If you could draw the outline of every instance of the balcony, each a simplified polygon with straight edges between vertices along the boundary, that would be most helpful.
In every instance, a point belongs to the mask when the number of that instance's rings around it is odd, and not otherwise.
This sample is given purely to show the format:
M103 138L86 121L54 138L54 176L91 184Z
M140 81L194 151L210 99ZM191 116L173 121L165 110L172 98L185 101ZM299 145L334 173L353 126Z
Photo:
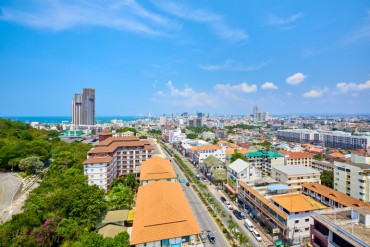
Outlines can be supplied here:
M325 243L326 247L328 244L328 236L325 235L318 230L314 228L314 225L310 225L311 230L311 234L312 234Z

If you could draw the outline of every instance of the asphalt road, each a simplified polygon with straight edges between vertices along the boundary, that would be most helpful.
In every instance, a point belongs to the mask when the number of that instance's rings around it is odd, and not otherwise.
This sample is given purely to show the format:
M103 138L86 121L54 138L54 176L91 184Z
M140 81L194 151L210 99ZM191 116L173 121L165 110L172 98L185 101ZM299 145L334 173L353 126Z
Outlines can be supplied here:
M211 244L207 238L205 246L224 247L230 246L227 241L223 234L220 230L211 216L208 212L206 208L199 198L196 193L191 186L187 186L185 183L181 185L183 190L193 212L193 213L197 220L199 225L202 230L209 230L215 233L216 239L215 243ZM166 152L165 153L168 159L170 159L175 171L181 178L185 178L184 174L175 162L170 158Z
M272 244L263 233L259 230L258 231L262 237L263 241L262 242L258 242L253 235L243 224L243 220L240 220L235 217L230 209L227 208L224 203L221 202L220 197L223 196L230 202L233 207L234 208L238 208L238 207L235 202L231 202L227 197L222 191L217 191L215 186L209 184L209 181L206 182L209 191L213 196L217 202L221 205L223 209L227 214L231 215L232 219L238 224L238 230L249 238L249 242L250 246L255 247L266 246ZM187 165L195 174L199 173L195 167L185 158L178 152L170 146L166 144L166 146L172 150L183 159L183 160ZM227 226L227 219L223 219L223 221ZM179 169L177 165L173 166L179 170ZM198 196L195 193L195 195L198 199L199 200ZM175 171L178 173L177 169ZM250 218L249 219L253 222Z
M13 173L0 173L0 222L3 221L8 218L10 207L11 206L16 192L21 183L21 179L13 175Z

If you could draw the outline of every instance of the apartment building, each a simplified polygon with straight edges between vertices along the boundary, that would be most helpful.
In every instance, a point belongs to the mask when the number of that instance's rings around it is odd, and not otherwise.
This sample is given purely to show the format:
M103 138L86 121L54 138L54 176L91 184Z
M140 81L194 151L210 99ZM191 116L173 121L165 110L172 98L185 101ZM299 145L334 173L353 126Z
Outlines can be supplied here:
M174 170L170 161L161 157L157 156L148 159L142 162L140 176L140 185L144 185L157 181L162 180L174 182L177 182L177 176Z
M344 208L328 209L315 212L310 216L313 218L313 224L311 225L310 236L312 247L338 247L336 246L345 247L366 247L370 246L370 208L366 207L358 207L354 208L350 207Z
M277 130L278 139L283 140L301 143L313 143L330 147L347 149L351 149L364 148L370 151L370 136L356 136L346 132L338 131L326 131L318 130L298 129L293 130Z
M256 222L264 224L271 234L275 241L282 243L288 243L292 246L299 246L304 241L310 241L307 239L310 235L310 226L313 222L310 216L316 210L326 209L326 206L305 195L293 191L289 186L281 184L271 184L264 182L255 181L248 185L241 181L238 195L238 199Z
M362 201L369 202L370 196L370 165L368 164L350 162L348 163L334 161L334 189Z
M107 191L110 189L110 184L117 175L117 167L112 161L112 157L110 156L105 156L103 157L98 157L88 158L88 159L84 161L84 175L88 177L88 184L91 185L97 185L98 187Z
M111 161L117 168L117 174L125 174L134 173L138 176L142 162L153 156L154 152L154 147L146 140L141 140L137 137L110 137L99 143L93 148L88 152L88 158L92 158L109 156L113 158Z
M203 146L197 146L192 148L191 150L192 154L191 158L193 163L196 164L202 165L204 160L211 155L215 156L217 158L223 162L227 161L226 160L226 147L222 147L218 145L205 145Z
M301 165L288 165L286 166L278 166L272 167L271 177L280 183L281 183L285 184L298 191L302 191L302 184L312 182L319 183L321 182L320 177L320 172L312 168Z
M350 196L330 188L318 183L304 183L300 186L302 186L302 193L320 202L325 205L333 208L354 207L370 207L370 204L359 200Z
M243 181L245 182L253 180L260 178L256 171L255 167L254 167L250 164L240 159L237 159L237 160L230 164L227 168L227 184L231 186L235 193L238 193L239 183L239 181Z
M313 155L309 153L305 152L293 152L279 151L277 152L285 157L285 164L288 165L303 165L307 167L311 167L312 165L312 159Z
M312 164L311 168L312 168L321 172L325 170L328 171L333 171L334 169L334 164L330 162L326 161L324 161L312 160Z
M249 163L253 166L258 169L258 173L262 176L271 176L271 168L275 166L284 165L285 163L285 157L282 155L274 152L263 150L262 151L256 152L249 152L244 155L247 159L248 163Z
M186 198L180 184L162 180L139 187L136 203L135 214L130 240L130 245L137 247L175 246L182 247L202 247L203 245L199 236L201 230Z
M75 94L74 98L72 101L72 124L75 125L94 125L95 123L95 89L89 88L84 88L82 94Z

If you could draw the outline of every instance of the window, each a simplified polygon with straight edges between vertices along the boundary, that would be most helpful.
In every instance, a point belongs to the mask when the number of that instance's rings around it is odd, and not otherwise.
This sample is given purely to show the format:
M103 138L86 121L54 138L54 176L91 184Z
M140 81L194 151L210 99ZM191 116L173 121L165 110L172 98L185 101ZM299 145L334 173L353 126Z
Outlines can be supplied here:
M295 223L299 223L299 220L295 220Z
M306 230L304 231L309 231L309 227L308 227L304 229Z
M306 217L305 222L309 222L309 218L307 218Z

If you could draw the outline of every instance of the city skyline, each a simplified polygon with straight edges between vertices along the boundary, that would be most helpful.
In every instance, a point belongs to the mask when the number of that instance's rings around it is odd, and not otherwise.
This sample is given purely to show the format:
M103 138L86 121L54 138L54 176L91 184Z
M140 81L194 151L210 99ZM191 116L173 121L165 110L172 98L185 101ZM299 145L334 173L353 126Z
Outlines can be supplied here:
M0 79L2 87L0 94L0 104L7 106L0 109L0 116L69 116L71 96L82 88L96 88L96 116L126 116L150 113L157 115L165 113L200 112L242 115L251 114L254 105L273 115L297 113L306 114L369 114L370 97L370 61L367 55L370 48L370 5L368 1L329 1L324 3L303 1L278 3L273 1L263 4L253 1L224 4L212 1L184 1L142 2L113 0L102 3L97 2L65 1L18 3L7 1L0 4Z

